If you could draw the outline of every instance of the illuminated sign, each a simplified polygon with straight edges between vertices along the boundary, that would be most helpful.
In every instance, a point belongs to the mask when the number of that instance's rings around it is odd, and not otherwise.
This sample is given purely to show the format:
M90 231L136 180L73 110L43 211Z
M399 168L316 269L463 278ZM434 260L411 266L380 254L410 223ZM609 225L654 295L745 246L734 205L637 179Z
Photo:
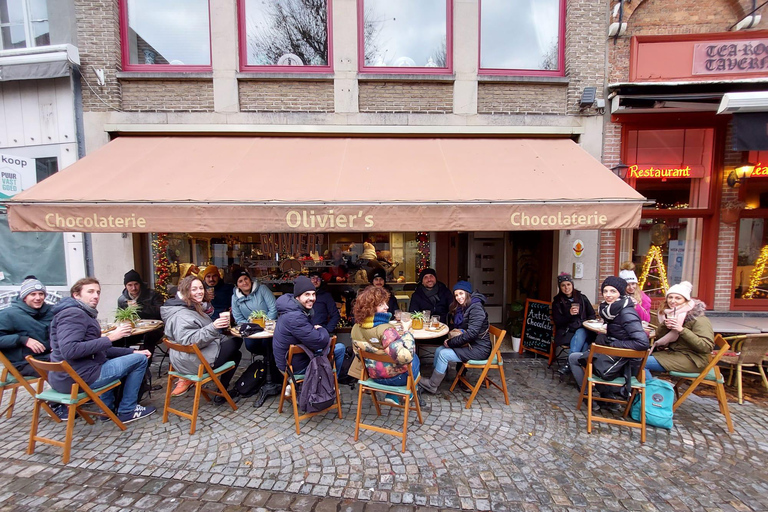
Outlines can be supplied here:
M764 166L763 167L761 163L757 163L751 172L749 176L750 177L768 177L768 166Z
M681 178L703 178L705 173L703 166L658 167L650 165L631 165L628 170L628 177L639 179L658 179Z

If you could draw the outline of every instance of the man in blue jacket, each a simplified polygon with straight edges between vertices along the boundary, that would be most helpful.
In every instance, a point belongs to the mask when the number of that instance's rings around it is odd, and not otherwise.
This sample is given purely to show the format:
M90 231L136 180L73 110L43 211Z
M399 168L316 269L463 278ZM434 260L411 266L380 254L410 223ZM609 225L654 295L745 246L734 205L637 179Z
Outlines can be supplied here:
M148 416L156 411L153 406L142 406L137 403L140 386L145 374L150 354L148 350L137 350L112 346L113 343L131 334L130 324L123 324L104 337L101 332L97 308L100 297L100 283L94 278L84 278L77 281L71 288L72 297L62 300L53 310L54 316L51 326L51 362L67 361L92 390L104 386L120 378L124 386L122 398L116 412L119 419L125 424ZM74 380L65 372L50 372L49 382L53 389L61 393L70 393ZM114 408L114 389L100 396L107 407Z
M309 277L316 290L316 300L312 308L312 319L313 323L323 326L330 334L334 332L340 320L340 314L332 295L323 282L320 272L315 270L309 273Z
M286 356L290 345L303 345L313 352L321 352L329 345L330 335L324 327L314 324L311 318L312 308L316 301L316 290L310 279L305 276L298 276L294 282L294 294L284 294L277 299L278 318L273 337L273 351L276 365L281 372L286 372ZM293 358L292 365L294 373L303 373L309 363L309 358L304 354L299 354ZM345 348L343 344L337 343L334 350L337 372L341 367L344 358Z
M46 287L33 276L28 276L21 285L18 297L14 299L10 306L0 312L0 350L19 371L22 375L37 377L37 373L27 362L24 358L29 355L41 360L48 361L50 352L49 331L50 325L53 318L52 307L44 302L46 295Z
M208 265L198 276L200 280L204 283L206 290L206 295L205 300L210 302L214 309L210 317L214 319L219 318L220 313L230 309L234 290L234 285L224 282L221 278L218 267L214 265Z

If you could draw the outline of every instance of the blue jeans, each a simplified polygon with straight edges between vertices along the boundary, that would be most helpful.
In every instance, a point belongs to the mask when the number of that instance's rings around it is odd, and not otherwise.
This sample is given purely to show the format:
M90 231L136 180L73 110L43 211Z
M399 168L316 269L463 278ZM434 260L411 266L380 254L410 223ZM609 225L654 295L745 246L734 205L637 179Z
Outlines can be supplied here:
M646 380L652 378L651 372L663 373L667 371L658 361L653 355L648 357L646 362L645 369Z
M142 354L135 353L107 360L101 367L100 376L90 387L94 389L105 386L114 381L120 379L123 384L123 395L117 411L118 415L133 413L137 404L138 394L148 363L148 358ZM101 395L101 399L108 408L114 409L114 389Z
M449 363L452 362L462 362L462 359L457 355L453 349L441 346L436 349L434 357L434 371L441 374L445 374Z
M408 373L407 371L403 373L394 377L382 379L372 379L377 383L385 385L394 386L405 386L407 383ZM417 354L413 354L412 369L414 380L418 377L420 369L420 361Z
M579 352L584 352L585 347L588 334L587 330L583 327L576 330L573 335L570 341L570 353Z
M336 368L337 376L338 376L345 358L345 354L346 348L344 344L337 342L334 348L334 357Z

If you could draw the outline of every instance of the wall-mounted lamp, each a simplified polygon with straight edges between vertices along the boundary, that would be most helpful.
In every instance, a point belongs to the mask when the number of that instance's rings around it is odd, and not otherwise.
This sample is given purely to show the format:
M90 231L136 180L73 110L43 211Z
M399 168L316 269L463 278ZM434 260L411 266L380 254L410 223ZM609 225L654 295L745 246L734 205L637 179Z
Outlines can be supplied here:
M623 180L626 180L627 172L630 166L625 164L624 165L621 161L617 164L609 169L617 176Z
M744 181L751 176L752 173L755 168L755 164L747 163L738 167L731 171L727 178L727 183L729 187L733 188L739 185Z

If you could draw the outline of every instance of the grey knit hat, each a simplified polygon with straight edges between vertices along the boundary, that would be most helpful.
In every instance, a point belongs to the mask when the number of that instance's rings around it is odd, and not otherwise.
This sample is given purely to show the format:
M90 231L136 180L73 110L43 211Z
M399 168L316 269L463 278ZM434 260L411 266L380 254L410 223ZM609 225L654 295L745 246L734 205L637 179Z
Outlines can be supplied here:
M47 292L46 288L41 281L40 281L33 276L28 276L28 278L23 281L20 288L19 295L20 299L22 300L31 293L36 291Z

